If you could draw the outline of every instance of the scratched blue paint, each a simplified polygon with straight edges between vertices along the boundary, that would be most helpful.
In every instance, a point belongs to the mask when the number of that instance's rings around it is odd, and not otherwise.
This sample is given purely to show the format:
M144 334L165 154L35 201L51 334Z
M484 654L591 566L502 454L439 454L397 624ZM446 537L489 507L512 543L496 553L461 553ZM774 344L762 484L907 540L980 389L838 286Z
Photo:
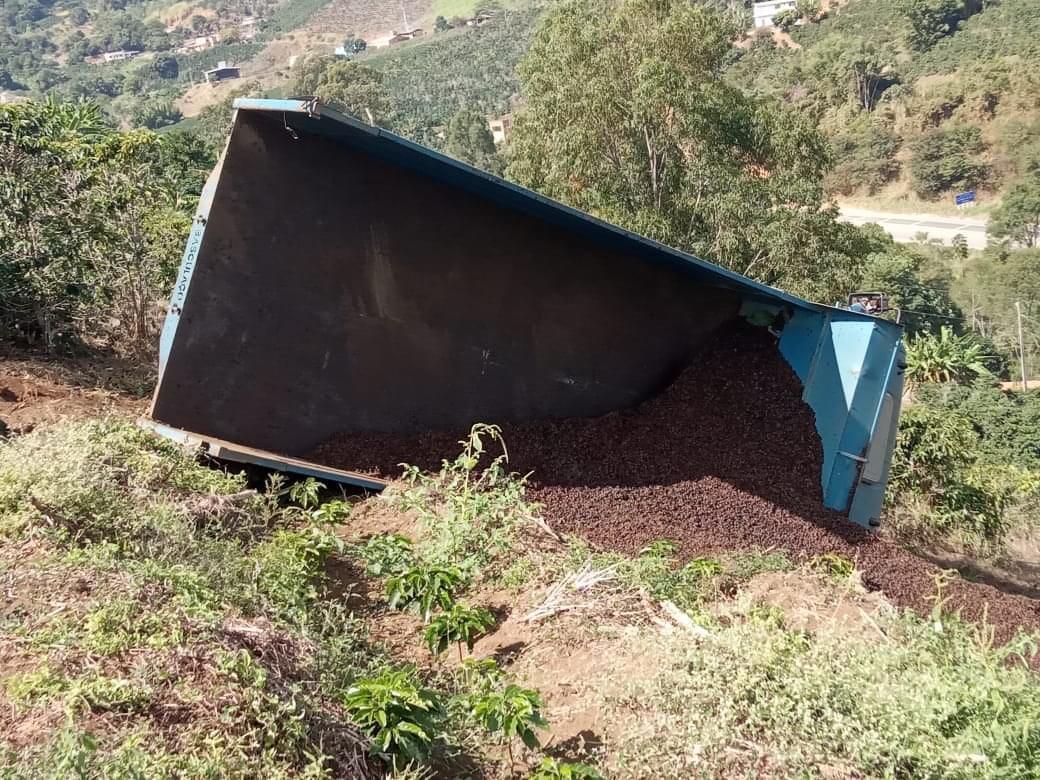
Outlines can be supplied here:
M862 461L879 427L879 417L885 393L894 395L896 416L902 385L901 328L870 316L811 302L622 229L382 130L338 113L311 100L274 100L242 98L235 101L236 116L243 110L277 115L293 133L319 135L438 180L506 207L526 213L599 243L625 249L645 261L676 267L711 284L739 291L745 297L742 312L787 310L791 316L781 335L779 349L804 385L803 398L814 412L824 454L821 482L825 506L848 513L852 520L865 525L879 517L896 426L889 426L889 440L878 443L885 458L882 478L874 484L861 479ZM180 310L189 291L198 251L204 241L206 220L219 183L222 160L208 180L188 243L161 338L160 377L177 331Z
M178 327L181 313L188 293L205 232L205 228L216 193L223 162L222 156L208 178L200 196L200 200L177 275L160 338L159 355L159 378L160 382Z
M894 394L896 415L902 387L900 330L889 323L872 318L863 318L839 309L823 311L798 311L786 326L780 339L780 351L804 384L803 398L813 411L824 454L821 481L825 507L849 512L850 519L865 525L879 517L886 479L876 483L866 483L860 479L862 463L879 425L879 416L886 392ZM887 477L892 442L886 440L884 473Z

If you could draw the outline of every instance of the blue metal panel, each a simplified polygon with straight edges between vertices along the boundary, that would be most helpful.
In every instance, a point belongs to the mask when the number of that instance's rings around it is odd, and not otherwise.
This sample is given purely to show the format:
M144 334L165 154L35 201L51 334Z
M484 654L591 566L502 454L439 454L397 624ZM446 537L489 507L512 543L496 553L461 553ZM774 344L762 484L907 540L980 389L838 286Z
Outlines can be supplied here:
M805 385L804 398L814 411L824 454L821 482L825 506L850 513L850 519L865 525L878 518L889 464L886 459L883 479L878 483L861 483L860 472L869 446L878 427L878 417L886 392L896 391L894 412L898 415L898 400L902 382L899 368L900 330L889 323L871 318L866 321L850 312L834 310L825 313L798 311L784 329L780 344L781 352ZM891 442L885 442L886 449L891 450Z
M780 350L804 384L803 398L814 411L824 454L821 482L825 506L850 513L853 520L864 524L877 517L881 504L892 442L888 442L884 477L878 484L860 482L861 462L875 432L885 392L901 393L901 329L894 324L869 316L810 302L747 278L729 270L639 236L384 131L342 115L312 100L274 100L240 99L235 102L236 119L241 111L264 113L278 119L293 139L309 134L322 136L537 218L606 245L623 248L646 262L664 264L680 269L710 285L739 291L747 301L763 310L787 308L792 316L781 334ZM205 239L205 225L218 187L223 158L207 182L173 293L161 339L160 378L176 334L181 310L188 295L198 253ZM308 469L313 465L296 462L291 470ZM247 455L256 463L259 456Z
M223 162L223 155L208 178L201 194L198 208L190 232L170 301L160 338L159 357L159 378L161 383L162 374L175 336L203 240L206 225L216 193Z

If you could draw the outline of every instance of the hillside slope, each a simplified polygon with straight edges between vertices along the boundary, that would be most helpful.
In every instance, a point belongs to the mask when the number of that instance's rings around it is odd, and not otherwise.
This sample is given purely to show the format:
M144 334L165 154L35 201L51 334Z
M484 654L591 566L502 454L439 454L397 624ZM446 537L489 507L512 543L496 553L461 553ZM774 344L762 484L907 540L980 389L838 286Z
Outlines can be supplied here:
M739 51L729 74L734 82L759 93L779 95L815 117L832 142L838 164L830 183L836 193L942 200L963 189L980 189L984 200L996 195L1040 158L1040 17L1032 0L948 3L957 11L952 19L913 21L911 7L937 8L937 3L910 4L902 0L852 0L815 22L807 18L789 31L798 49L777 47L770 37L758 35L746 49Z

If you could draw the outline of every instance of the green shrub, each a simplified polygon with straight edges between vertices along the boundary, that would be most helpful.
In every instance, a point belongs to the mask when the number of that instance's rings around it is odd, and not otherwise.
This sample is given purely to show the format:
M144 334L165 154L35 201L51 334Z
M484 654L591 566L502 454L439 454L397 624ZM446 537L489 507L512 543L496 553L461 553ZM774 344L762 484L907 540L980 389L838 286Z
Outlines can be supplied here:
M435 655L442 655L451 643L457 643L460 663L463 659L462 649L463 645L471 652L476 639L494 625L495 619L491 612L484 608L476 608L463 604L454 604L449 610L435 617L425 630L424 637L426 644Z
M923 198L935 198L947 191L972 189L984 183L988 174L988 167L978 160L984 149L979 128L972 126L961 126L948 129L937 129L928 131L912 145L910 168L914 189Z
M408 488L396 499L398 507L418 512L422 530L416 552L421 559L432 563L459 566L468 574L473 574L512 550L516 527L534 517L535 507L525 502L526 478L507 471L507 455L498 426L479 424L473 426L468 437L460 442L463 451L452 461L445 461L439 473L427 475L411 465L404 470ZM497 444L503 452L482 468L487 453L487 443Z
M603 780L603 776L594 768L586 764L580 763L560 762L551 757L546 757L529 776L530 780Z
M386 584L386 594L390 608L410 609L421 615L424 622L428 622L433 611L437 608L444 610L451 609L455 595L465 585L465 576L459 568L454 566L420 565L387 579Z
M414 555L411 541L402 535L386 533L373 536L363 544L355 547L354 552L365 562L365 571L369 576L378 577L402 574L415 565Z
M319 529L311 527L300 530L277 530L271 538L254 547L253 553L257 566L257 582L259 591L272 611L288 619L303 620L318 597L325 578L324 571L325 563L330 554L341 549L339 540Z
M439 699L434 692L419 685L411 670L386 671L380 676L359 681L346 692L344 703L352 720L370 735L373 741L373 750L385 755L401 757L411 761L420 761L426 758L437 734L437 724L443 713Z
M509 684L500 690L489 691L475 698L472 703L472 711L474 716L490 734L501 734L506 741L512 765L514 761L512 748L513 742L517 737L530 749L536 749L540 743L535 728L547 728L548 724L542 716L541 711L543 706L540 696L536 691L522 688L514 684Z
M925 620L911 615L879 619L883 633L860 637L844 631L822 631L811 637L748 621L719 629L699 644L675 639L675 654L648 684L638 686L615 704L632 725L613 748L612 761L618 777L644 778L696 776L708 767L715 776L752 776L765 765L774 777L812 777L825 765L837 775L855 777L1001 778L1033 776L1040 744L1040 680L1017 656L1036 648L1023 638L996 650L985 633L942 614Z
M921 402L944 410L950 414L968 419L979 437L977 448L980 462L991 465L1013 465L1020 468L1040 470L1040 393L1006 392L985 381L968 386L947 386L918 389Z
M1004 512L1009 496L1004 490L996 490L996 483L987 483L972 469L978 458L978 437L968 419L941 409L917 404L903 411L890 474L890 485L894 495L917 495L925 501L929 509L927 520L934 529L944 533L964 532L987 541L998 541L1008 527Z
M950 327L942 325L938 334L924 332L919 334L906 346L906 379L915 383L937 383L964 382L989 376L983 346L975 339L973 334L955 335Z

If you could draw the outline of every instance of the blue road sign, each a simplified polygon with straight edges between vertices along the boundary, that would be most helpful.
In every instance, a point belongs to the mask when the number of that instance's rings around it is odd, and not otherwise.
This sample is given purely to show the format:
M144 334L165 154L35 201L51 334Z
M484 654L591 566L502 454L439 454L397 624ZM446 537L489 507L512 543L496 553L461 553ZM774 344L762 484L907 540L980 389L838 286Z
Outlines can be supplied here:
M955 204L959 206L975 202L976 199L976 195L975 191L967 191L955 195Z

